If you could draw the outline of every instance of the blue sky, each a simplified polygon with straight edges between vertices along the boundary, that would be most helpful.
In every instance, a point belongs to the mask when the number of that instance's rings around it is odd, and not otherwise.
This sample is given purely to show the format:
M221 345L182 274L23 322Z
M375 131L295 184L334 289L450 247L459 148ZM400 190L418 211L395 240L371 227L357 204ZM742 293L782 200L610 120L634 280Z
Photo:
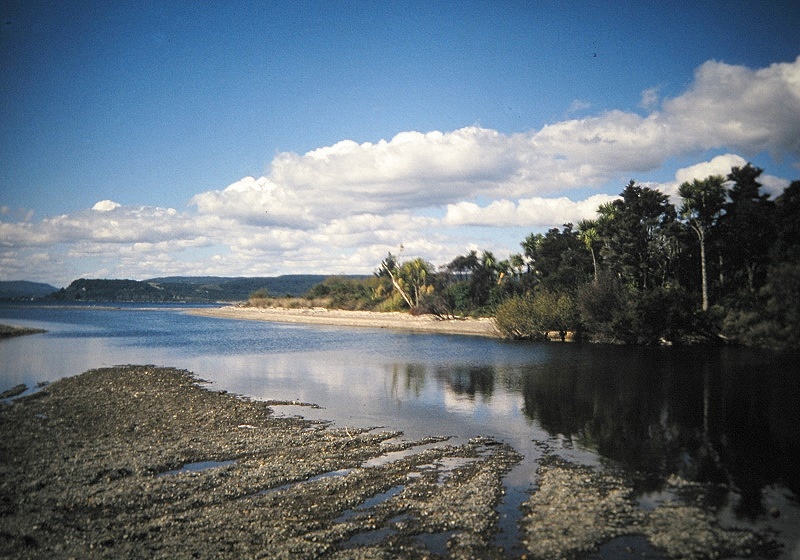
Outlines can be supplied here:
M599 204L620 192L630 178L673 192L680 181L751 161L765 169L765 187L774 194L800 175L800 12L791 1L705 2L679 8L661 3L571 2L2 2L0 10L0 279L34 279L64 285L78 277L143 278L174 274L269 275L299 272L370 273L389 249L443 264L473 248L493 250L501 258L518 251L525 234L590 216Z

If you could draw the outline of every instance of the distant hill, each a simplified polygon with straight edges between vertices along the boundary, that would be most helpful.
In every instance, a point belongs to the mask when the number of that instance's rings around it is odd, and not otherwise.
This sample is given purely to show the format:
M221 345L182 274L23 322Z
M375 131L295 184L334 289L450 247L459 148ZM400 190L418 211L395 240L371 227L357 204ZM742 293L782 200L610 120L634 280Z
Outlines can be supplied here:
M312 287L329 277L325 275L284 275L276 277L162 277L142 281L103 279L79 279L74 281L67 287L49 296L49 298L61 301L136 302L148 302L161 303L178 302L196 303L244 301L253 293L260 290L266 290L268 294L275 296L302 296ZM352 276L357 279L364 276Z
M326 279L328 275L283 275L275 277L215 277L211 276L199 277L170 277L154 278L146 281L172 288L177 291L184 290L190 285L195 291L205 291L210 294L225 292L227 300L244 300L255 291L266 289L269 294L275 296L302 296L312 287Z
M22 281L0 281L0 299L26 299L43 297L55 292L59 289L49 284L36 282Z

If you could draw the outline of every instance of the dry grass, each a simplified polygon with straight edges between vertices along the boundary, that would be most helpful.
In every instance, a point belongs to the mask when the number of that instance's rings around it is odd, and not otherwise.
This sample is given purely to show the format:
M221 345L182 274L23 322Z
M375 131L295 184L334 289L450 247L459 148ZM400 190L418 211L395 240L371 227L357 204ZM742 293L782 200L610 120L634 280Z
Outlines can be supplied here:
M300 297L269 297L267 298L250 298L248 301L248 307L263 308L302 309L325 308L329 308L332 302L332 298L312 298L312 299Z

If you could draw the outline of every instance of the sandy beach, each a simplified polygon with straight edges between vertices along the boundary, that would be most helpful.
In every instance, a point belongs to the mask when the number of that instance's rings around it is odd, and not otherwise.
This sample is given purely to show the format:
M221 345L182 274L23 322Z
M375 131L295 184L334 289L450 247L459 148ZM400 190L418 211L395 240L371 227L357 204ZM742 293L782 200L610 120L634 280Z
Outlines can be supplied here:
M229 306L220 308L192 309L191 314L222 318L245 320L255 320L290 323L343 326L350 327L383 328L418 332L492 337L499 335L491 318L464 318L443 320L430 315L414 316L408 313L392 312L357 311L331 310L323 308L308 308L298 309L276 308L238 307Z

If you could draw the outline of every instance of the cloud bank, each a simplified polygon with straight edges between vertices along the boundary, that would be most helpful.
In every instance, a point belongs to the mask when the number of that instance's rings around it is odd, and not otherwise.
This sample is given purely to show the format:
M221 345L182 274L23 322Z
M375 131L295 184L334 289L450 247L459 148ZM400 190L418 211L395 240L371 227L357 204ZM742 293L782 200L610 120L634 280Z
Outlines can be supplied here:
M246 177L224 188L195 194L183 210L150 206L126 206L104 199L85 211L37 220L4 207L0 213L0 268L4 280L22 278L65 283L78 276L145 277L169 274L267 275L298 272L371 272L388 250L396 251L401 242L409 253L441 265L480 241L482 248L508 253L518 249L520 227L533 231L593 217L598 206L612 199L631 178L647 183L649 173L664 172L667 162L694 157L697 164L675 169L674 181L656 185L672 195L680 182L714 173L723 174L761 153L796 163L800 158L800 59L755 70L710 60L699 67L684 94L662 101L655 87L642 92L642 114L618 110L551 123L537 130L508 134L474 125L450 132L401 132L389 140L359 143L347 139L303 154L279 153L263 177ZM764 177L769 192L778 192L793 178Z

